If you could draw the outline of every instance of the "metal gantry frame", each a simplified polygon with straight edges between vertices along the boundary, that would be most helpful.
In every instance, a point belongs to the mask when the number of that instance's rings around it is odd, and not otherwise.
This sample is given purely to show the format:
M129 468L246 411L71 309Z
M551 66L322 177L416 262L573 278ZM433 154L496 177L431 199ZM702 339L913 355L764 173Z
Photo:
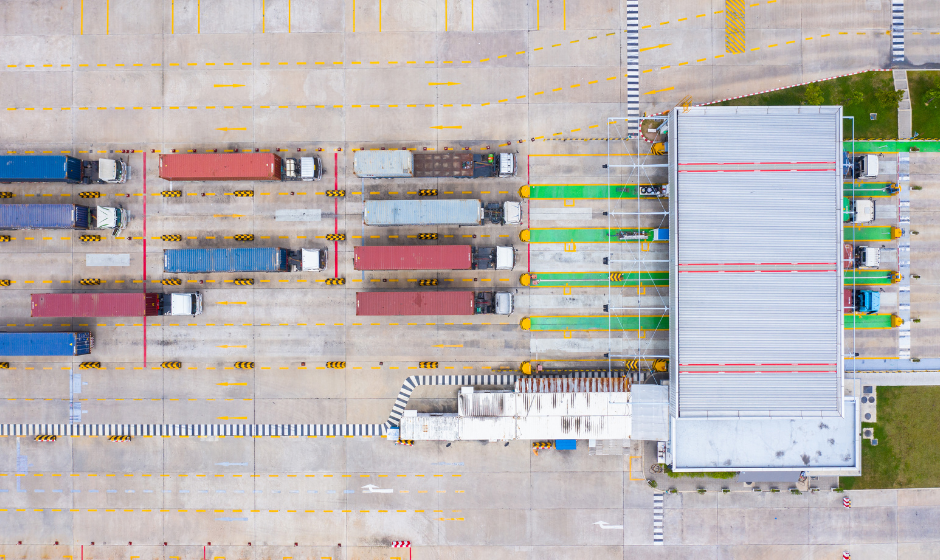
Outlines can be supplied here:
M641 208L640 187L644 178L647 184L653 183L647 170L668 167L668 163L661 164L648 162L652 150L645 150L640 129L644 120L667 120L669 115L648 117L644 116L633 119L626 117L611 117L607 119L607 159L606 163L608 191L607 224L610 233L615 229L635 228L640 231L642 216L661 216L658 227L668 227L669 209L663 206L663 197L657 197L662 211L643 212ZM659 286L650 286L661 303L662 307L642 307L641 292L646 296L646 287L637 286L636 306L614 307L611 273L620 271L615 269L615 263L634 263L641 282L644 262L660 262L661 259L642 259L643 242L631 243L623 242L613 243L613 235L608 233L608 368L615 369L614 360L636 359L639 369L643 362L658 358L669 358L668 354L656 354L651 348L652 338L644 340L644 333L639 327L639 317L643 311L659 311L660 315L659 326L669 315L668 290L664 294ZM613 330L613 316L625 310L635 311L638 319L638 328L636 332L636 351L615 354L613 350L614 337L627 341L628 331ZM623 183L625 179L636 185L634 201L618 196L612 196L611 185ZM614 163L613 158L630 158L626 164ZM626 203L635 202L635 211L627 211ZM619 293L622 301L626 301L627 295L622 286ZM625 223L629 218L636 216L636 226ZM624 155L614 155L614 148L624 149ZM626 175L619 169L630 169ZM615 211L615 203L620 205ZM615 259L615 249L619 257ZM635 142L631 142L631 134Z

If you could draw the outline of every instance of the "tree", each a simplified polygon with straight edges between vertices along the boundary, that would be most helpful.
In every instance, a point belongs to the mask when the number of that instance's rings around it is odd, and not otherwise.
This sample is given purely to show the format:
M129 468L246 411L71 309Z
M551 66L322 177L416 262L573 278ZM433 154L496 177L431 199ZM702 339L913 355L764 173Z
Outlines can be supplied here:
M882 87L876 91L876 99L883 105L891 106L892 105L897 106L903 98L904 94L904 90L895 90L893 85L890 80L887 80L882 83Z
M806 88L804 94L804 100L807 105L822 105L825 100L821 87L816 83L810 83Z
M940 89L935 88L927 90L925 94L924 101L925 99L924 105L929 106L932 104L937 104L940 100Z
M864 103L864 93L858 90L851 90L845 93L844 101L844 105L859 104Z

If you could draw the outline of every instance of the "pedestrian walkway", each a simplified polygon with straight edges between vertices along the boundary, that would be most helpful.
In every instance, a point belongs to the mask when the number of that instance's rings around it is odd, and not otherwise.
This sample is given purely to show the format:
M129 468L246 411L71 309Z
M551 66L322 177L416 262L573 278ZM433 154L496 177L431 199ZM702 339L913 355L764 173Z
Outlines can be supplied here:
M627 49L627 106L628 130L630 134L638 134L640 121L639 102L639 81L640 77L639 64L639 18L638 14L639 0L627 0L626 6L627 10L627 27L626 31Z
M892 40L892 60L895 62L903 62L905 58L904 18L904 0L892 0L892 28L891 32Z
M911 101L908 86L907 72L904 70L893 70L894 86L896 90L900 90L904 92L904 96L899 104L898 111L898 138L909 138L913 137L912 124L912 114Z
M745 0L726 0L725 5L725 35L726 53L733 54L741 54L745 52Z
M663 545L663 516L664 510L663 506L664 496L664 492L655 492L653 498L653 504L654 508L653 513L653 545Z

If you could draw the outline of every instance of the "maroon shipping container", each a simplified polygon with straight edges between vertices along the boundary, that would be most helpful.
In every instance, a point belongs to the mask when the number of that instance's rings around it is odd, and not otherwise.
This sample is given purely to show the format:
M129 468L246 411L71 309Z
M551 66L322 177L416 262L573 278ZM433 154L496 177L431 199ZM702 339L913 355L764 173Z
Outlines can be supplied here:
M65 293L31 294L31 317L132 317L155 316L160 314L162 294L154 293L132 292L134 293L91 293L81 294Z
M361 316L407 316L430 315L474 315L475 311L474 300L474 291L430 291L422 292L400 291L390 292L356 292L356 315Z
M216 181L281 180L282 160L278 155L269 153L242 153L220 154L160 154L159 175L163 179L175 181Z
M471 270L472 253L471 246L465 245L439 245L437 246L358 246L354 248L354 269L366 271L425 270Z

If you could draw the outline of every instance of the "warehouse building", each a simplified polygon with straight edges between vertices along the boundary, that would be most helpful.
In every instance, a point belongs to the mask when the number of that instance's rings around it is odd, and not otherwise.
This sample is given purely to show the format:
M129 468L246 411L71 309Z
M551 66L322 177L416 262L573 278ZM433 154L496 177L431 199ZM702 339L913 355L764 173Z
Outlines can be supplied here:
M676 108L669 113L670 253L670 376L669 380L670 462L675 471L810 471L816 473L849 474L860 472L859 417L855 397L847 396L843 371L844 342L842 246L843 242L842 107L800 107L710 107Z

